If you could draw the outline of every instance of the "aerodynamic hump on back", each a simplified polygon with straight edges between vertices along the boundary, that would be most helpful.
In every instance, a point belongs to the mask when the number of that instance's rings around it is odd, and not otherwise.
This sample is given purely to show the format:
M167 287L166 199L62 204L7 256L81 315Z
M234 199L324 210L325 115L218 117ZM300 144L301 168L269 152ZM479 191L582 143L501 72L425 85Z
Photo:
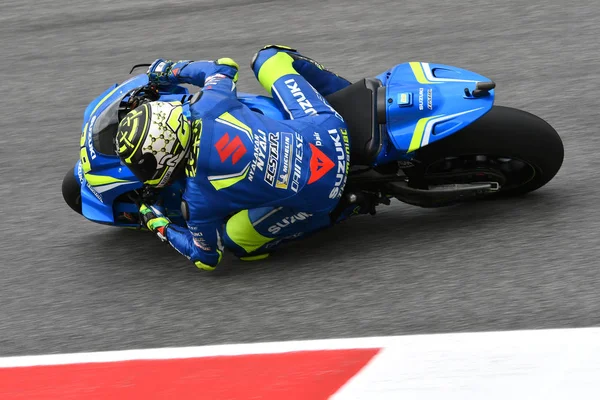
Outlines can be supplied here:
M409 153L458 131L482 116L490 110L494 101L494 85L488 78L467 70L447 65L422 62L410 62L398 65L378 76L386 87L386 126L390 139L396 148L402 152ZM487 90L475 90L479 87ZM491 82L483 86L483 82Z

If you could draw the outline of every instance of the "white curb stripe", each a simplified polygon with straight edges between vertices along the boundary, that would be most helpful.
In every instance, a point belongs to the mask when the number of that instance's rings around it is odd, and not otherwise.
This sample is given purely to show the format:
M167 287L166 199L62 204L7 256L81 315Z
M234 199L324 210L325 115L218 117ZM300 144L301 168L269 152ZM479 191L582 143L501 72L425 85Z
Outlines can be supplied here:
M563 399L600 398L600 328L586 329L523 331L405 337L396 339L394 343L388 345L364 368L330 399L334 400L361 399L442 399L447 400L484 399L488 400L525 399Z

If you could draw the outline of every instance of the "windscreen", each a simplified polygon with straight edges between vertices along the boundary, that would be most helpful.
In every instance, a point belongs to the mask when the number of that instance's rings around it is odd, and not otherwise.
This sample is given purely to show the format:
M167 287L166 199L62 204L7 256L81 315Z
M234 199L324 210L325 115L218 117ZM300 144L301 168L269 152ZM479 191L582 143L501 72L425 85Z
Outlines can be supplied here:
M119 106L125 95L114 100L97 118L94 124L92 132L92 136L95 150L102 154L116 156L115 151L114 138L115 140L119 122Z

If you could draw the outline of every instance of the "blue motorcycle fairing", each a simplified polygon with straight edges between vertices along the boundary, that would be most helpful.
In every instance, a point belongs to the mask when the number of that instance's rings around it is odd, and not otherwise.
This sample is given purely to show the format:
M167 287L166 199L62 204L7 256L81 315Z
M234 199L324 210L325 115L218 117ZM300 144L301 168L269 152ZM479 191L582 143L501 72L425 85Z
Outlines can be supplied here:
M114 201L121 195L130 191L139 189L143 186L126 166L122 164L116 154L108 154L96 148L94 144L97 139L94 135L106 128L107 122L111 115L106 116L107 112L116 114L118 105L127 93L148 83L147 75L140 74L122 83L113 85L89 104L84 113L84 120L82 128L81 157L75 167L75 177L81 185L82 213L86 218L96 222L124 226L137 226L137 223L130 223L126 221L117 221L115 217L124 213L138 213L137 207L132 203ZM239 100L253 110L275 119L285 119L285 115L278 109L270 97L243 93L239 93ZM183 179L162 190L166 215L175 223L183 223L180 208L182 188L184 184ZM180 86L173 86L167 91L160 92L160 100L167 101L179 100L182 94L189 94L187 88ZM81 160L87 160L89 167L86 172L85 164Z
M119 85L114 85L90 103L84 113L84 120L81 141L80 158L75 167L75 177L80 184L81 191L82 213L85 217L98 223L116 224L122 226L129 223L117 223L114 216L124 212L138 213L137 207L131 202L115 203L115 199L121 195L133 190L140 189L143 185L120 160L115 154L108 154L95 147L94 135L105 128L111 116L104 116L104 112L112 107L115 111L109 110L116 114L119 102L132 90L148 84L148 78L144 73L131 78ZM175 218L182 217L179 211L182 182L178 182L163 190L163 196L165 200L165 208L169 210L167 216ZM186 87L169 87L169 92L161 92L161 99L168 101L175 100L188 93ZM116 134L116 124L114 128Z
M137 181L135 177L130 178L133 182L124 183L120 186L118 182L112 184L91 186L82 171L81 161L77 161L75 168L75 176L80 185L82 205L82 214L87 218L95 222L113 225L137 227L139 225L136 218L129 220L125 218L115 219L127 213L134 215L138 213L138 206L132 202L114 201L121 195L130 191L142 188L142 183ZM162 189L161 195L166 215L175 223L181 225L184 221L180 210L181 198L184 188L185 180L181 179ZM104 173L108 176L119 174L118 170L127 168L120 165L104 169Z
M141 182L133 181L125 183L121 182L115 182L111 184L92 186L87 180L83 172L81 160L76 163L75 170L75 176L79 181L81 193L82 213L85 217L95 222L111 224L115 224L115 215L113 207L115 198L119 195L128 191L138 189L142 187ZM115 172L112 168L103 168L104 173L108 175ZM123 212L137 212L136 208L131 210L123 210ZM120 190L116 190L115 184L121 184Z
M447 65L422 62L410 62L397 65L377 76L386 88L387 135L389 139L388 145L376 160L379 165L394 159L409 159L414 151L454 133L481 117L492 108L494 101L494 91L490 90L489 95L481 97L466 96L465 88L472 92L478 82L491 81L485 77L467 70ZM389 146L390 141L394 148Z
M490 110L494 101L494 90L490 91L488 96L477 98L465 94L465 87L471 92L475 89L476 82L490 80L480 75L454 66L420 62L410 62L396 65L376 77L385 85L387 121L383 135L382 147L374 165L379 165L395 161L411 159L415 150L455 133L482 116ZM123 194L143 186L115 154L104 154L94 148L94 124L104 124L104 119L98 122L102 113L124 97L127 93L148 83L146 74L140 74L118 85L112 86L90 103L84 113L81 143L81 158L75 166L75 177L80 182L82 199L82 214L92 221L120 226L138 226L137 222L123 220L122 213L138 213L136 204L117 199ZM174 223L185 225L180 212L181 197L186 180L182 179L161 190L161 194L166 214ZM271 118L282 120L288 117L278 109L271 97L238 92L238 99L253 111L261 113ZM188 94L188 89L180 85L161 89L160 99L166 101L179 100L182 94ZM188 107L184 103L184 114Z

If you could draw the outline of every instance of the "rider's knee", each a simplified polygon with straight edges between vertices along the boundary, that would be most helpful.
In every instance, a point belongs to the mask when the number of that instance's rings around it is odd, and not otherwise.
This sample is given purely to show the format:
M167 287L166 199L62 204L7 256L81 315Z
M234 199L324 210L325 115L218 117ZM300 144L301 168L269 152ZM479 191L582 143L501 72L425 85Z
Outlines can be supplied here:
M264 253L257 254L265 245L274 240L261 234L255 229L249 216L248 210L244 210L239 212L230 218L227 223L224 232L224 244L226 248L239 258L248 261L256 260L259 256L265 259L268 254Z

